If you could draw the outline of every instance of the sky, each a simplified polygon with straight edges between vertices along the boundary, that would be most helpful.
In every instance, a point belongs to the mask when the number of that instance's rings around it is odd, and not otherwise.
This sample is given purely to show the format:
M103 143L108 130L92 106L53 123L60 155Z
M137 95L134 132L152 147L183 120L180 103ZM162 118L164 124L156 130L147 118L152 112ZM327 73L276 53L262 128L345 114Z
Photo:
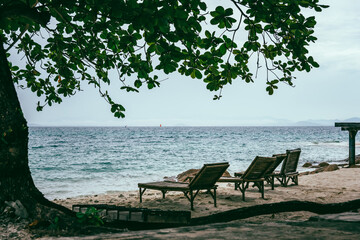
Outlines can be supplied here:
M119 90L115 97L126 109L126 119L120 119L114 118L109 106L99 95L96 89L85 85L84 90L69 98L65 98L62 104L46 108L41 112L36 112L36 104L39 99L29 90L17 90L22 109L30 126L142 126L206 126L252 126L293 125L300 121L319 120L342 120L354 117L359 117L360 89L360 0L355 0L319 0L323 4L331 5L321 13L315 13L317 24L315 32L318 41L309 48L311 54L320 65L319 69L314 69L309 73L296 73L295 87L291 87L285 84L280 84L278 90L270 97L265 90L266 86L264 76L260 74L254 83L246 83L240 79L235 79L232 85L225 86L222 99L218 101L212 100L214 93L207 90L205 84L200 80L175 74L162 77L167 80L162 82L160 88L149 90L142 87L140 93L128 93Z

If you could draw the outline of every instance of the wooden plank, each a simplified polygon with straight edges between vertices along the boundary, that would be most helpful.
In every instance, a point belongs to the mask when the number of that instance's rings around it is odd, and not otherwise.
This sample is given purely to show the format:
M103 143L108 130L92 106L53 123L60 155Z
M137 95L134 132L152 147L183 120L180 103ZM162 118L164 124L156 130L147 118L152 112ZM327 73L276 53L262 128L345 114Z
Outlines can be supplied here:
M360 122L335 122L335 127L350 128L354 128L360 130Z
M163 181L161 182L157 182L143 183L139 183L138 186L140 188L144 188L157 190L174 191L186 191L190 189L189 186L189 184L185 183L177 182Z

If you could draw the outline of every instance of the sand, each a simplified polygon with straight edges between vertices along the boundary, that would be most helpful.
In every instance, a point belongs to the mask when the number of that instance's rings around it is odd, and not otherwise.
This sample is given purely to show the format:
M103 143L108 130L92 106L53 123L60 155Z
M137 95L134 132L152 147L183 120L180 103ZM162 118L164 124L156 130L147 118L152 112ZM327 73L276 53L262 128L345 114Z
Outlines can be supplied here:
M358 223L342 222L318 222L306 221L312 216L317 215L309 212L286 212L276 214L264 215L223 223L217 223L198 226L190 226L178 228L138 231L132 231L116 234L103 234L91 236L74 237L55 237L45 236L41 239L144 239L270 239L298 239L308 239L316 237L318 239L360 239L360 228ZM265 187L265 199L262 199L256 188L250 188L246 193L246 200L242 201L240 191L235 191L233 184L219 183L217 202L219 207L214 208L212 199L207 193L201 193L195 200L195 210L191 212L192 218L248 206L294 200L311 201L321 203L334 203L360 199L360 168L340 168L339 170L299 176L299 185L286 187L275 186L275 190L271 190L270 186ZM97 195L55 200L55 202L71 208L73 204L108 204L132 207L141 207L168 210L181 210L190 211L189 201L180 193L172 192L168 193L166 199L162 199L161 192L149 190L143 195L144 202L140 205L138 191L126 192L114 192L110 194ZM28 229L26 220L18 220L14 223L5 221L0 220L0 239L31 239L35 237Z
M195 211L191 211L191 217L194 218L234 209L262 204L273 203L292 200L311 201L321 203L334 203L360 199L360 168L340 168L339 170L299 176L299 185L291 185L287 187L282 187L277 183L272 191L270 185L265 186L265 199L262 198L256 187L254 188L250 187L246 192L246 198L243 202L240 190L234 190L234 185L229 183L219 183L217 193L217 207L214 207L212 197L205 192L199 193L194 202ZM124 192L115 192L107 194L88 196L83 196L72 198L54 200L54 202L65 206L71 209L72 205L77 204L105 204L121 206L169 210L190 211L190 203L181 192L168 192L165 199L162 199L162 195L160 191L152 190L147 190L143 196L143 203L139 203L139 195L138 191ZM314 214L306 212L298 212L296 213L285 213L274 216L269 216L257 217L257 219L264 219L266 222L268 218L296 220L305 220Z

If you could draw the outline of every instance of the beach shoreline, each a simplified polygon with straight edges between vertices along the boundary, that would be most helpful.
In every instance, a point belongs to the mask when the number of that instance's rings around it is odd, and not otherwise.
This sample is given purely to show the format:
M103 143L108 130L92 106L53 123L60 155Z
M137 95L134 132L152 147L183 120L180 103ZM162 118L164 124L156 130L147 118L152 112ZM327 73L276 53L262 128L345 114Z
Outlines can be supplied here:
M284 153L290 149L301 148L302 152L299 160L298 171L303 171L302 165L306 163L318 164L322 162L338 164L348 153L348 133L341 132L339 128L329 127L200 127L161 128L90 128L31 128L29 138L29 165L34 182L37 187L49 200L86 195L100 194L115 190L126 191L137 190L137 183L160 181L165 177L176 177L180 172L193 168L200 168L206 163L228 162L230 166L228 170L230 174L246 169L251 163L255 156L267 156Z
M200 193L195 200L194 204L195 210L191 212L191 218L197 218L241 208L290 201L304 201L320 203L342 203L360 199L360 192L358 188L360 181L360 168L348 168L340 166L339 170L317 173L313 170L299 176L299 185L291 185L287 187L282 187L277 183L272 191L269 185L265 187L265 199L262 199L257 189L251 187L246 193L246 200L242 201L240 191L235 191L233 184L219 183L217 198L217 207L214 207L212 198L207 193ZM152 230L137 231L86 237L86 239L111 239L148 238L152 239L185 238L207 239L211 237L226 239L235 239L239 234L247 231L248 236L255 236L258 240L270 237L286 240L287 236L281 237L283 233L293 234L295 238L301 238L312 237L314 233L324 237L330 236L334 239L342 239L343 234L350 236L360 236L360 229L357 223L342 222L334 225L330 222L308 222L309 218L322 215L306 211L295 211L261 215L227 222L177 228ZM137 208L143 208L167 210L190 211L190 203L181 192L169 192L164 200L160 191L149 190L144 194L143 203L139 203L139 192L133 191L113 192L109 194L89 195L63 199L57 199L53 201L70 209L76 204L104 204ZM27 220L17 220L13 222L0 222L0 238L7 239L34 239L34 234L29 230ZM266 230L266 234L255 234L260 229ZM56 237L44 236L40 239L59 239ZM60 239L74 239L71 238L60 237ZM83 239L79 235L76 239Z
M313 174L304 173L299 178L299 185L291 185L287 187L281 187L277 181L274 191L269 186L265 186L265 199L262 199L260 194L257 189L250 187L246 192L246 199L242 202L240 190L234 191L234 184L224 183L218 183L217 196L217 207L214 207L212 198L204 191L198 194L194 202L194 211L191 211L191 218L201 217L239 208L271 203L275 203L298 200L299 201L307 201L319 203L337 203L360 199L360 191L357 190L360 183L360 178L356 177L360 175L360 168L342 168L338 170ZM161 191L151 190L147 190L143 196L143 203L139 203L139 195L138 191L122 191L105 194L82 196L64 199L55 199L54 202L71 209L72 205L81 204L104 204L136 208L143 208L178 211L190 211L190 203L182 192L168 192L163 200ZM303 213L303 217L297 213L295 219L307 219L311 214Z

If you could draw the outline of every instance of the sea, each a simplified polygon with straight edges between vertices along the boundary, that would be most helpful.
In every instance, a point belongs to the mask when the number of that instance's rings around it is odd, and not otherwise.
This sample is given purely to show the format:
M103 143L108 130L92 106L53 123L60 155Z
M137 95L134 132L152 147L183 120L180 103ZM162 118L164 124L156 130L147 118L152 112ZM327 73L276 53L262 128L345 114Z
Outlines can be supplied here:
M343 162L348 156L348 133L334 127L29 127L29 164L35 184L49 200L87 195L112 193L116 192L137 190L137 183L163 180L166 177L174 178L180 173L192 168L197 169L206 163L229 162L230 166L228 170L231 174L235 172L245 170L256 156L271 156L275 154L284 153L288 149L302 148L299 164L299 171L304 171L303 164L307 162L317 164L321 162L336 163ZM356 151L360 149L358 144Z

